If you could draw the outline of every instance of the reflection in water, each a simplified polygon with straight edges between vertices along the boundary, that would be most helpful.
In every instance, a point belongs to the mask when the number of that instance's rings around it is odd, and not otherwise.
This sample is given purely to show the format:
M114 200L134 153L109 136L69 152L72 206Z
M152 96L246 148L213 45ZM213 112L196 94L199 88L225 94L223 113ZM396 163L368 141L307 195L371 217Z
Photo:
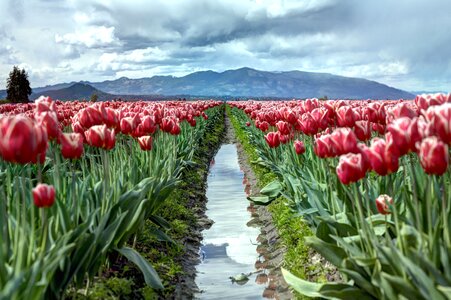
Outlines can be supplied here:
M232 144L223 145L216 156L208 177L207 204L207 216L215 222L209 230L204 231L203 245L200 252L202 261L197 269L198 273L196 281L202 293L195 295L200 299L261 299L271 294L265 289L269 281L264 266L264 256L256 251L257 246L256 241L261 231L256 227L249 227L245 225L249 222L253 226L258 225L258 220L250 216L256 216L256 210L246 199L247 194L250 190L250 186L239 167L236 146ZM259 246L260 252L265 250ZM245 184L245 191L242 190Z

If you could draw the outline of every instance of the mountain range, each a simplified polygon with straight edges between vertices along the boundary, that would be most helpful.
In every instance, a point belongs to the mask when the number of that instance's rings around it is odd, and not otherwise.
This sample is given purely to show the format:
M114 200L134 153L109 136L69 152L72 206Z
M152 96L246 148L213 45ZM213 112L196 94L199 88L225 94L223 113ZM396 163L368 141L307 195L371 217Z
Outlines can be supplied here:
M118 97L129 99L134 98L142 98L146 95L153 99L161 97L185 95L207 97L235 97L246 98L250 97L269 98L318 98L326 96L330 99L414 99L414 94L376 82L359 78L346 77L325 73L320 73L297 71L275 72L261 71L249 68L234 69L222 72L206 71L195 72L182 77L166 76L154 76L149 78L131 79L126 77L100 82L90 82L86 81L57 84L33 89L33 95L29 99L34 99L41 95L48 95L53 98L62 100L88 98L94 93L98 94L100 100ZM0 91L0 98L4 97L4 91Z

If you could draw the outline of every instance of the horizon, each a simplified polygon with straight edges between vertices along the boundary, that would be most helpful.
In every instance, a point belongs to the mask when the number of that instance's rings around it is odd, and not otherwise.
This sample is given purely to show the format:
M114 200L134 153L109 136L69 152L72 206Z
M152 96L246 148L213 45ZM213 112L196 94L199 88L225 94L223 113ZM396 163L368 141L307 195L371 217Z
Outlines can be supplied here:
M0 2L0 83L0 89L4 89L8 75L14 65L24 68L29 74L31 86L35 88L54 84L85 81L98 82L126 77L132 79L166 76L182 77L195 72L212 70L219 73L244 67L270 72L303 71L366 79L407 91L447 91L451 85L451 38L447 31L451 24L447 13L451 8L451 1L438 0L431 3L418 0L391 2L387 0L371 3L354 0L345 1L331 0L304 1L284 0L261 0L233 2L222 0L213 2L205 0L193 1L154 1L150 7L144 0L125 1L63 1L43 0L17 1L9 0ZM425 15L434 15L427 23L421 22Z

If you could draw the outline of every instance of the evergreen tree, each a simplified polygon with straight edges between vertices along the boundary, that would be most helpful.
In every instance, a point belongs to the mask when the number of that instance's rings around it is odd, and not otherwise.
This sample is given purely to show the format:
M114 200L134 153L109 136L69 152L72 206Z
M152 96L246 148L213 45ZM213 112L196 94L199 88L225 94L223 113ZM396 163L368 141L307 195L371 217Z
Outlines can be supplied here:
M10 73L7 82L7 97L6 99L10 102L17 103L30 102L28 97L32 92L28 78L28 74L26 73L24 69L20 69L16 65Z

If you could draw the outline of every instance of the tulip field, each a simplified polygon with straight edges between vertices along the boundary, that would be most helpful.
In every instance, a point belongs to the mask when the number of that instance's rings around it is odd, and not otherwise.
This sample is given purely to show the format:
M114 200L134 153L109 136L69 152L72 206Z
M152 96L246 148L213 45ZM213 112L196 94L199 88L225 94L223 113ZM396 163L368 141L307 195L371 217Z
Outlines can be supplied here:
M287 199L288 205L311 226L314 235L305 239L305 243L314 249L335 265L343 278L342 282L314 283L296 277L288 270L283 270L285 279L298 292L306 296L335 299L451 299L451 178L449 168L449 146L451 142L451 95L420 95L413 101L320 101L316 100L277 102L233 102L231 113L249 139L259 156L258 163L277 175L277 179L266 186L259 197L249 197L257 204L267 205L280 195Z
M59 299L65 296L66 289L88 287L90 281L106 267L115 256L121 255L136 265L144 275L145 282L154 289L162 289L163 285L154 269L133 247L133 236L142 228L145 220L151 220L152 232L162 240L166 238L164 231L167 222L159 216L158 210L176 186L180 173L190 162L197 142L202 136L208 122L214 122L216 115L220 114L219 101L201 101L189 103L177 102L106 102L92 105L88 102L59 102L44 97L31 104L0 106L0 206L0 299Z
M171 241L166 234L167 222L162 218L160 209L179 183L182 171L193 164L193 154L211 124L222 121L225 105L231 119L246 136L258 156L256 163L275 175L276 179L248 199L259 205L268 205L282 197L295 218L303 218L314 234L301 241L316 251L337 268L342 278L339 282L310 282L294 275L287 265L283 271L284 278L293 289L304 296L336 299L451 299L451 175L449 164L451 137L451 94L419 95L412 101L343 100L241 101L193 101L129 102L113 101L94 103L80 101L64 102L42 97L31 104L0 104L0 299L58 299L66 297L68 290L88 289L91 281L121 256L134 264L141 272L147 285L156 291L165 287L154 267L135 248L136 236L150 219L151 231L161 241Z

